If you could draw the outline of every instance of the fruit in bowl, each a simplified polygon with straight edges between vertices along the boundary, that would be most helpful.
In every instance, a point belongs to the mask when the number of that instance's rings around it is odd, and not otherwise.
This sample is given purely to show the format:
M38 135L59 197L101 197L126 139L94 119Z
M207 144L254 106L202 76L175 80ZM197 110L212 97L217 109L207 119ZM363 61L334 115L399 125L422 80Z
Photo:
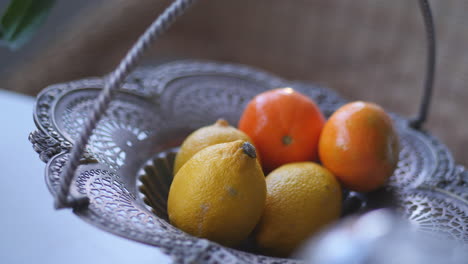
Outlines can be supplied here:
M270 255L287 256L293 252L296 248L312 234L338 219L341 211L342 193L340 185L334 176L328 170L316 163L310 162L298 162L284 165L276 169L266 177L267 189L267 199L262 217L257 227L255 236L257 244L262 250Z
M314 101L291 88L273 89L272 90L259 94L249 102L240 119L239 124L239 129L247 134L252 139L262 158L262 165L267 172L272 170L286 163L310 160L314 161L318 159L317 153L317 149L320 133L325 122L325 118Z
M320 159L324 166L337 176L344 186L352 190L366 192L374 190L384 185L386 181L393 173L396 167L398 161L399 149L398 136L393 126L391 118L386 114L384 110L376 104L358 101L347 104L338 109L330 118L327 122L322 132L319 145Z
M168 211L170 222L177 227L193 235L215 241L228 246L236 246L250 234L260 218L265 204L266 190L265 178L256 156L255 148L248 141L238 140L231 142L218 144L207 147L197 153L182 166L175 176L169 192L168 203Z
M227 121L223 119L218 119L214 124L200 128L195 131L188 136L184 141L176 157L174 165L174 174L194 155L199 151L209 146L216 144L229 142L234 141L239 139L247 141L252 142L252 141L246 134L239 130L229 125Z
M266 255L287 256L309 237L339 218L342 208L342 186L351 190L367 192L382 187L395 168L398 158L398 137L390 118L383 109L373 103L355 102L339 108L327 121L313 100L291 88L273 89L259 94L248 103L240 119L238 130L222 119L210 126L200 128L187 137L175 159L174 179L169 191L168 208L169 219L172 224L186 232L199 237L206 238L227 246L237 246L250 237L255 241L256 248Z

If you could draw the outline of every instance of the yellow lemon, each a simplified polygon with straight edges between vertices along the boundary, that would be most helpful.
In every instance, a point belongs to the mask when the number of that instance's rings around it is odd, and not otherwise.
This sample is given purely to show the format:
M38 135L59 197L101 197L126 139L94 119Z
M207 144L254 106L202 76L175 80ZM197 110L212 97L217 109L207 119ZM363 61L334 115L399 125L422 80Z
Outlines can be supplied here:
M192 235L209 239L228 246L233 246L241 242L251 233L261 216L265 204L266 194L266 187L265 178L256 156L255 148L248 141L238 140L233 142L217 144L207 147L197 153L183 165L175 176L169 192L168 203L168 211L170 222L175 226Z
M227 121L223 119L219 119L215 124L208 126L203 127L193 132L186 138L176 156L174 167L174 174L176 174L181 167L195 154L206 147L217 144L222 143L231 142L237 140L243 140L247 141L252 142L250 138L246 134L239 130L229 125Z
M259 247L267 253L272 255L287 256L311 235L326 225L337 219L340 215L342 199L341 187L336 179L327 169L313 162L301 162L299 163L292 163L284 165L271 172L266 178L267 188L267 198L263 214L256 231L256 241Z

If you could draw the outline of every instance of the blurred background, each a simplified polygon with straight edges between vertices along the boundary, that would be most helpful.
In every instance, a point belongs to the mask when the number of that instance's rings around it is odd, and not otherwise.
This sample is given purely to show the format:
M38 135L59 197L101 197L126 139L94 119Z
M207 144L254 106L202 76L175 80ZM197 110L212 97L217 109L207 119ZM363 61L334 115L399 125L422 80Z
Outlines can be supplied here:
M201 0L167 32L144 58L143 65L154 65L178 59L199 59L248 64L291 80L303 80L333 89L349 100L366 100L375 102L387 109L407 117L413 117L417 112L422 93L426 46L422 21L416 0L361 0L301 1L259 0L255 1ZM45 87L53 83L64 82L90 76L99 76L110 72L137 38L152 21L170 2L166 0L85 0L79 1L57 0L46 22L35 36L22 48L16 51L0 48L0 88L34 96ZM428 121L424 127L448 145L458 163L468 166L468 91L465 86L468 79L468 53L464 51L468 44L467 18L468 2L460 0L438 1L432 0L432 6L435 17L438 43L437 71L434 95ZM4 10L9 0L0 0L0 10Z

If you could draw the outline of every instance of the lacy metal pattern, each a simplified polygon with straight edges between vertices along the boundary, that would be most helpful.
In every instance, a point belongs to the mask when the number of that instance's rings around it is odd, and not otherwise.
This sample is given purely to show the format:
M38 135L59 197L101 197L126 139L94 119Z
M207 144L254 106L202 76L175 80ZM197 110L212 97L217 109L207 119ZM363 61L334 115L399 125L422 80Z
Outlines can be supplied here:
M82 219L111 233L160 248L178 263L301 263L297 260L274 258L246 252L245 248L233 249L224 247L210 241L193 237L170 225L167 220L166 203L168 190L172 179L172 166L175 149L187 134L199 127L212 123L221 116L235 126L245 105L256 94L269 89L281 87L291 87L313 98L327 116L347 101L331 90L299 82L291 82L245 66L204 62L184 61L153 68L142 68L131 74L112 102L104 118L100 121L87 146L87 152L77 170L71 191L73 195L86 195L91 201L87 208L73 210ZM388 187L398 195L400 201L398 205L406 216L423 231L437 232L462 242L468 242L468 172L462 167L455 165L448 149L428 133L415 130L408 126L408 121L397 115L393 115L401 140L400 160L397 169L389 182ZM34 117L38 129L29 136L34 149L46 164L46 182L52 194L56 194L62 170L68 159L68 153L103 83L101 79L95 78L50 86L39 95L36 103Z

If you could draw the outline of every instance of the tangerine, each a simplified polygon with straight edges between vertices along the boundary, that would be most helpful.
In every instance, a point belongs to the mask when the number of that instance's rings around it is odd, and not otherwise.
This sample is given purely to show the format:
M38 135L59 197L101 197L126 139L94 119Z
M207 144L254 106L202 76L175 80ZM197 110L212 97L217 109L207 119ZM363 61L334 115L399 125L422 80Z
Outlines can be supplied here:
M253 98L248 104L241 117L239 124L239 129L247 134L253 141L261 157L261 162L265 171L270 171L284 164L292 162L309 161L317 160L318 154L318 143L321 131L326 120L315 102L306 96L290 88L281 88L264 92Z
M399 140L391 119L387 113L378 105L371 103L357 101L345 105L338 109L329 119L324 127L320 138L319 147L319 153L322 164L328 169L348 188L352 190L365 192L374 190L384 185L386 181L393 173L398 161L399 149Z

